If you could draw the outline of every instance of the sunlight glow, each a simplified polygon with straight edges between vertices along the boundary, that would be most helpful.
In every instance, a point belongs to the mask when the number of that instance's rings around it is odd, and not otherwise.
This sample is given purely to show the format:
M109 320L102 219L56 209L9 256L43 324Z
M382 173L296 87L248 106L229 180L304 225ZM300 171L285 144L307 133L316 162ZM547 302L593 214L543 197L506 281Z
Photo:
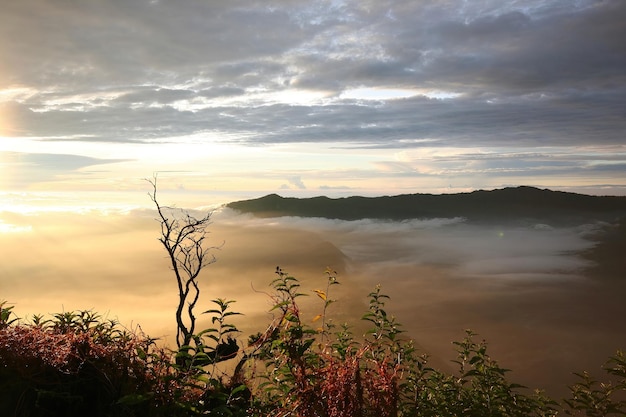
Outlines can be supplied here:
M449 91L418 89L405 89L383 88L373 88L363 87L344 91L338 98L342 99L369 100L387 100L402 99L417 96L422 96L433 99L449 99L461 96L460 93Z
M33 231L31 226L21 226L5 223L0 221L0 234L9 233L20 233Z
M226 103L237 106L239 104L247 106L251 103L255 103L261 105L284 104L291 105L308 105L320 103L329 98L330 94L324 91L320 91L296 89L289 89L274 91L259 89L255 91L249 91L245 98L237 97L230 99L220 99L218 104L222 104Z
M357 88L355 89L347 90L340 94L340 98L343 99L370 100L385 100L406 98L419 95L418 91L407 89L395 89L373 88Z

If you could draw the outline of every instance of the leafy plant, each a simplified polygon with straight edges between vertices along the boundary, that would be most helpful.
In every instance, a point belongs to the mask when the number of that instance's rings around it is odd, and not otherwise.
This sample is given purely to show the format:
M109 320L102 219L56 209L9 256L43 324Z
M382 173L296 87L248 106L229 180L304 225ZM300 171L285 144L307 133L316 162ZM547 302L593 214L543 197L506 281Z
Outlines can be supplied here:
M330 298L330 292L331 286L339 285L340 284L337 278L337 272L327 266L325 273L327 277L325 290L316 289L312 291L323 301L323 307L322 312L314 317L312 321L314 322L321 321L321 326L316 329L322 336L322 340L329 339L329 332L335 327L333 323L328 320L327 313L329 306L337 300Z
M274 290L272 310L280 313L265 336L259 336L263 346L259 357L265 359L265 373L260 376L264 379L257 391L266 405L271 404L274 412L282 415L307 416L364 416L369 415L396 416L398 396L397 384L400 368L398 361L399 346L397 336L400 332L398 323L384 311L384 300L389 297L381 293L380 286L370 295L370 309L363 319L372 323L373 327L366 338L361 341L354 339L348 325L343 325L334 334L335 326L326 318L329 305L333 302L329 294L330 288L338 283L335 272L327 268L327 290L314 290L323 303L321 312L313 321L321 320L324 326L314 329L302 320L298 299L307 294L300 290L299 280L277 267L276 277L271 284Z
M411 340L405 338L399 322L385 310L389 298L378 285L369 295L368 311L361 318L371 326L362 338L355 338L346 324L337 329L334 325L313 329L304 323L298 301L305 295L298 280L277 267L276 276L272 283L274 304L272 310L280 313L266 333L257 335L251 343L264 346L257 357L265 359L265 373L261 375L264 380L254 392L262 406L258 415L307 416L378 416L385 417L410 416L556 416L556 403L538 392L528 396L521 385L510 383L506 378L507 371L488 355L486 342L474 342L475 333L468 331L462 341L456 343L458 373L449 375L429 367L427 356L418 354ZM326 290L313 290L323 302L322 313L315 318L323 323L330 323L326 317L329 304L329 288L337 281L334 273L328 274L329 280Z
M196 334L192 335L190 341L194 343L180 346L176 354L176 362L179 368L186 371L193 370L201 373L205 373L204 366L213 365L211 375L215 370L215 365L219 362L233 358L239 350L236 340L231 337L231 334L239 332L235 325L226 322L227 317L242 314L237 312L228 311L230 306L235 300L226 300L219 298L211 301L218 307L204 312L202 314L212 314L211 323L218 326L205 329Z
M314 371L320 367L322 358L310 349L316 340L317 331L306 325L301 319L300 310L297 300L307 294L300 292L300 282L277 266L275 273L277 277L270 283L274 291L272 298L274 304L270 311L279 313L264 336L260 338L261 343L258 357L265 361L266 373L261 377L265 380L260 385L264 401L274 405L277 409L286 410L292 410L303 416L314 415L315 410L319 408L319 394L315 389L317 376Z
M616 354L608 359L603 368L610 376L614 377L615 381L601 382L592 377L588 372L579 372L574 374L580 378L578 382L570 386L571 397L565 400L570 409L565 411L569 415L582 415L595 417L617 415L622 416L626 415L626 354L622 351L617 351Z
M17 317L14 317L13 306L8 306L6 301L0 301L0 329L6 328L8 326L14 323L18 320Z

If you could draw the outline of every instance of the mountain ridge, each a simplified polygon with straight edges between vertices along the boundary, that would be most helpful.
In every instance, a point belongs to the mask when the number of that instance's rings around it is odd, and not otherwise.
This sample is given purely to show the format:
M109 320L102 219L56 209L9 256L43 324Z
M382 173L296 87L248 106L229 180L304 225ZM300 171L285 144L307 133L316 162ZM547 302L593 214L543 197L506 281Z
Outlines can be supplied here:
M372 219L403 220L423 218L463 217L471 221L512 220L526 219L555 221L559 223L578 222L583 219L603 221L613 221L626 215L626 197L618 196L596 196L524 186L488 190L479 190L465 193L447 194L402 194L390 196L370 197L355 196L335 198L321 196L304 198L284 197L277 194L270 194L260 198L231 202L225 206L243 213L249 213L259 217L280 217L284 216L317 217L346 220Z

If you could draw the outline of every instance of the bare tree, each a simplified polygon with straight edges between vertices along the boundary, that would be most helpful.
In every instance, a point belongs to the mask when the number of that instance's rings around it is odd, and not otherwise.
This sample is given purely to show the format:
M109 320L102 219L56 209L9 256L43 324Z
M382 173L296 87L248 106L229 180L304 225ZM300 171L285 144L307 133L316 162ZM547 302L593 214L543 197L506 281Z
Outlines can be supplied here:
M202 269L216 261L215 256L210 252L218 247L212 246L206 246L205 239L209 232L207 228L211 223L210 219L213 212L209 212L199 219L195 217L185 210L160 204L157 199L157 175L147 180L152 186L152 191L149 195L157 210L161 231L160 241L167 252L177 283L179 300L176 312L177 333L176 340L178 348L182 346L189 346L192 341L195 329L196 320L194 309L199 299L200 291L198 284L198 277Z

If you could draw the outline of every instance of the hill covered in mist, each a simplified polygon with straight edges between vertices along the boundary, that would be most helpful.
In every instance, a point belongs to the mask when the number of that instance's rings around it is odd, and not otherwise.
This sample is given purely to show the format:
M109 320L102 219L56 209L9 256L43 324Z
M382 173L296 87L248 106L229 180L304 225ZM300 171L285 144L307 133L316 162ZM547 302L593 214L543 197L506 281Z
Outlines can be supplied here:
M290 198L272 194L260 198L229 203L227 207L245 213L250 213L260 217L278 217L285 216L318 217L347 220L370 219L402 220L420 218L432 218L463 217L470 221L486 222L493 221L518 221L522 220L545 221L560 224L569 224L592 220L614 221L626 215L626 197L610 196L593 196L524 186L487 191L481 190L468 193L446 194L408 194L392 196L370 197L355 196L342 198L331 198L323 196L308 198Z

